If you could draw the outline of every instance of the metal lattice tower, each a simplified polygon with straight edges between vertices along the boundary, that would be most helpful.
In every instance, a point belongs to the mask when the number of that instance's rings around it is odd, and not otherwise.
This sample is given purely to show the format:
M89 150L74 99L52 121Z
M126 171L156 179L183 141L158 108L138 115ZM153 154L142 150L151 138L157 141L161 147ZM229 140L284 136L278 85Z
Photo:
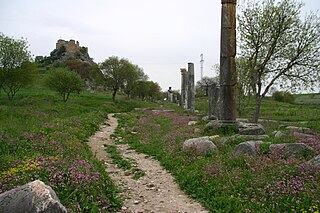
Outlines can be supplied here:
M201 75L201 79L203 79L203 66L204 62L203 55L202 53L200 56L201 61L200 59L200 65Z

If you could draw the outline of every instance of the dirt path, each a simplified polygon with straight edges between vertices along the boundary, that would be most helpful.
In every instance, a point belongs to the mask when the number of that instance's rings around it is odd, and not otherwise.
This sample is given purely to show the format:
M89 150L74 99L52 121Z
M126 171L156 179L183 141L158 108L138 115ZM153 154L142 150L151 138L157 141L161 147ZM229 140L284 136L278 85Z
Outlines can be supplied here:
M137 163L137 167L145 172L145 175L138 180L133 180L130 172L120 169L113 163L108 153L104 150L106 145L115 145L110 136L116 128L118 124L117 119L113 117L113 114L108 114L108 124L101 125L101 130L90 138L88 144L99 159L105 161L106 170L119 188L123 189L122 195L125 200L121 212L164 212L168 213L183 212L200 212L204 213L205 211L200 204L190 199L181 191L171 175L162 167L158 161L154 160L148 156L129 149L127 144L116 145L122 156L126 159L132 159Z

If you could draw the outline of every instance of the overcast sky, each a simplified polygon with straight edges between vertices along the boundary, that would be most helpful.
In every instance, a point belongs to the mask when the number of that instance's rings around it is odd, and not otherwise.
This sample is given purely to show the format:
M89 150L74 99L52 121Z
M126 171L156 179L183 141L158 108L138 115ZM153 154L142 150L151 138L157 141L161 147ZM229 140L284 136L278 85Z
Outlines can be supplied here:
M219 62L220 36L220 20L221 0L92 0L88 1L80 0L0 0L0 31L6 35L15 38L25 37L30 45L30 50L34 56L40 55L48 56L55 47L55 43L59 39L69 40L73 39L79 41L81 46L89 47L89 53L96 63L101 62L113 55L126 58L142 67L151 80L158 82L164 91L171 85L175 90L180 89L180 68L186 67L188 62L195 62L195 71L196 81L200 79L200 54L204 53L204 76L214 77L211 67ZM316 10L320 9L320 0L304 0L305 4L304 11Z

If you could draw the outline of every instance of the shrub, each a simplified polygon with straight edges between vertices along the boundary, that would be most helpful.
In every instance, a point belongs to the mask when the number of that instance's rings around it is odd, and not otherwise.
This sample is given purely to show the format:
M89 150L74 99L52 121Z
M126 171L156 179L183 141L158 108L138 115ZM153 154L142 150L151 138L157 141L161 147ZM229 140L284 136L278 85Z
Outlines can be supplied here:
M283 91L278 91L274 92L272 96L274 100L281 102L292 103L294 103L295 99L293 95L286 91L285 92Z
M46 79L46 85L50 88L58 92L58 94L62 97L64 102L68 100L70 93L80 93L84 86L84 82L81 78L80 75L65 68L55 68L50 71Z

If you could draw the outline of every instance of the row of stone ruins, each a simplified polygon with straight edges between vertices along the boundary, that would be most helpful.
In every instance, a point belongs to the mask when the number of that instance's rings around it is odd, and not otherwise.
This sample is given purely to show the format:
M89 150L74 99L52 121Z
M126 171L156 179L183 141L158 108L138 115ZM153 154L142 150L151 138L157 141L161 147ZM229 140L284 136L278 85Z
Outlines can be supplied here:
M196 111L195 110L195 95L194 64L192 63L188 63L188 69L184 68L180 68L181 76L181 88L180 97L177 96L173 91L171 87L169 87L169 89L167 93L167 100L173 103L177 103L178 104L183 108L192 112ZM209 99L209 106L208 115L210 119L210 120L215 119L223 119L223 116L219 115L220 110L219 109L219 104L220 106L219 100L220 92L219 87L217 83L214 83L210 86L208 95Z

